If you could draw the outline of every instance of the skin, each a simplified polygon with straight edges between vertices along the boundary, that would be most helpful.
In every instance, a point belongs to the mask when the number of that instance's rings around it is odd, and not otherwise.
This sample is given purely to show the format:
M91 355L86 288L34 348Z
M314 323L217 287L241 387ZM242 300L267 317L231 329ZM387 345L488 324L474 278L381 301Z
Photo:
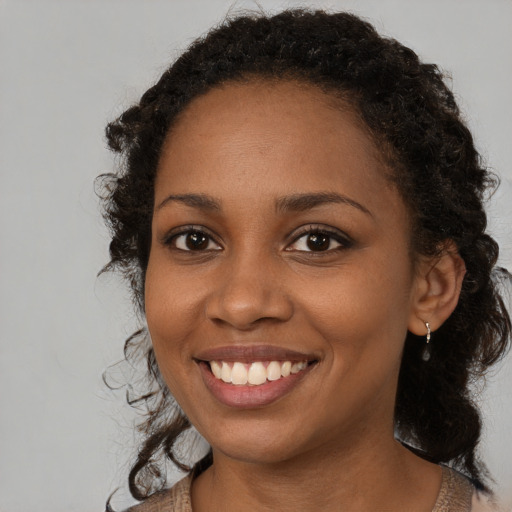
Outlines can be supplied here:
M194 481L192 489L193 511L278 510L432 510L442 478L440 468L417 457L393 439L393 411L402 349L407 330L424 336L426 319L435 331L455 308L464 270L459 256L449 248L438 260L411 259L409 213L400 195L388 179L377 149L351 108L312 86L290 82L255 81L218 87L191 102L174 125L163 148L156 179L151 253L147 270L145 296L147 320L162 377L192 423L213 447L214 464ZM318 362L291 392L267 406L242 410L223 405L206 389L195 357L205 349L233 344L247 346L266 343L312 355ZM295 194L334 193L349 199L344 202L323 202L300 210L275 208L278 200ZM327 250L312 251L306 243L305 227L334 232ZM187 251L186 236L178 234L191 225L209 235L204 250ZM189 194L207 195L218 203L216 209L168 197Z

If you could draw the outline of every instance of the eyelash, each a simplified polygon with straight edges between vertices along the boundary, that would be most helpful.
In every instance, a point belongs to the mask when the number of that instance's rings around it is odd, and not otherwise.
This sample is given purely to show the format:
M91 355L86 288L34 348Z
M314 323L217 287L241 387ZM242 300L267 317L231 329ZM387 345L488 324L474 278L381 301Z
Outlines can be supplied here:
M337 230L317 225L309 225L300 232L287 247L285 250L290 252L294 251L304 253L309 253L318 256L340 250L352 248L354 243L349 236ZM200 226L191 225L182 227L176 232L172 232L165 236L163 240L164 245L170 246L172 249L183 252L191 252L202 253L222 250L221 248L211 249L200 249L196 250L179 248L176 244L178 239L181 237L190 235L194 233L204 236L208 242L208 247L212 242L220 246L215 237L208 232L204 227ZM311 251L289 249L301 239L313 235L326 236L329 240L329 245L334 241L340 245L331 249L318 251L310 250Z
M350 248L355 244L349 236L338 230L316 225L309 225L295 237L293 241L288 247L297 243L302 238L314 235L319 235L327 237L331 240L329 244L334 240L340 246L322 251L298 251L301 252L305 252L315 254L315 256L319 256L323 254L332 254L332 252ZM285 249L290 251L293 249Z
M218 245L220 245L216 240L205 228L201 226L190 225L181 227L178 232L172 232L165 236L163 240L164 245L170 246L172 249L183 252L195 252L199 253L203 252L217 250L221 249L211 249L199 250L195 251L191 249L181 249L176 246L176 241L181 237L190 235L194 233L205 236L208 240L208 246L212 242Z

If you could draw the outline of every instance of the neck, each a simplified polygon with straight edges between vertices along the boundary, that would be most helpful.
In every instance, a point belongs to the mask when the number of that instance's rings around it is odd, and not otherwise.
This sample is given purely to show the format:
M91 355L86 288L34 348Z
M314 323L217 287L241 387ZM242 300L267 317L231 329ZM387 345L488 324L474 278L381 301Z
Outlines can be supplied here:
M290 459L269 464L258 464L235 460L215 451L213 465L196 479L192 488L193 512L232 512L242 510L296 512L316 510L330 511L349 510L376 510L384 508L394 510L432 510L439 490L441 473L439 468L417 457L388 435L385 439L377 437L361 436L361 441L323 447Z

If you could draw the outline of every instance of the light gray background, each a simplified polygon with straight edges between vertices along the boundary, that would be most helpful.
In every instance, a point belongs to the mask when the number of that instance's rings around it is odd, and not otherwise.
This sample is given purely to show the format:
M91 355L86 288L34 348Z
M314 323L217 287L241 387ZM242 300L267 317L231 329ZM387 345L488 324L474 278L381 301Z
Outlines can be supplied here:
M108 493L121 486L114 504L127 505L125 481L132 452L131 413L123 404L123 394L106 391L101 379L102 370L121 357L124 339L136 325L125 289L114 277L94 277L107 259L108 236L100 218L92 184L95 176L114 167L103 140L103 126L139 96L153 82L175 55L231 9L258 8L255 2L212 0L173 1L111 0L56 1L0 0L0 259L0 415L0 512L102 510ZM413 47L425 60L434 61L452 73L454 88L481 150L490 165L503 176L504 185L491 204L491 226L502 246L502 263L512 268L512 132L512 87L512 2L508 0L343 0L301 4L352 10L369 18L382 31ZM481 398L485 415L484 455L504 494L512 496L512 359L510 355L500 371L489 376L489 386ZM266 9L277 9L299 3L264 0L259 3Z

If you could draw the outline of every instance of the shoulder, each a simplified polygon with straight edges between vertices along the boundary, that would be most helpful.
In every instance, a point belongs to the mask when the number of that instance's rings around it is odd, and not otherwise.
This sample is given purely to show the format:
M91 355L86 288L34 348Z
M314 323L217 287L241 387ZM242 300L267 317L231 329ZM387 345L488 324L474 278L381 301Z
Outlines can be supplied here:
M466 477L454 470L442 465L442 480L440 489L437 500L432 512L470 512L472 507L472 499L476 489Z
M190 490L192 475L188 475L178 482L171 488L155 493L142 503L129 508L124 512L192 512L190 494Z
M492 498L476 490L470 480L460 473L446 466L442 466L442 481L440 491L436 503L432 512L498 512L500 509L493 500Z

